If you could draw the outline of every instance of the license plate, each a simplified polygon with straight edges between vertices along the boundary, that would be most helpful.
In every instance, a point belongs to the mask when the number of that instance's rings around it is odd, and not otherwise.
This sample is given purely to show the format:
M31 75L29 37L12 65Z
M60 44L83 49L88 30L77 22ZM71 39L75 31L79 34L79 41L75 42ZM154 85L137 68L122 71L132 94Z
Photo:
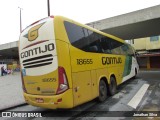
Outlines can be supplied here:
M36 98L36 102L39 103L44 103L44 102L43 98Z

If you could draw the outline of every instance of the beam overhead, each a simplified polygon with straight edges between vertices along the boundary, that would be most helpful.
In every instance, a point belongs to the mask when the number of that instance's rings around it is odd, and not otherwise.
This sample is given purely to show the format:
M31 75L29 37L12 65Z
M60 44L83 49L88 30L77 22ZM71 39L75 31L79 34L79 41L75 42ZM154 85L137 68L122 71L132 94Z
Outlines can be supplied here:
M126 40L131 39L146 37L158 35L160 35L160 15L159 13L160 9L160 5L159 5L136 11L130 13L124 14L117 16L93 22L86 24L92 27L94 26L95 28L107 33L111 34Z

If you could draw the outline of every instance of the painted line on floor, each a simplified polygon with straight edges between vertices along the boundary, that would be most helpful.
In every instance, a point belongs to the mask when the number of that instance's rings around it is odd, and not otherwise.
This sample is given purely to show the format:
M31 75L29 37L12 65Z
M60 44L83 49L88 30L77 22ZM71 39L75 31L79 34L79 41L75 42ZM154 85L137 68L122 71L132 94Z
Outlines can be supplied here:
M142 99L147 90L149 86L149 84L144 84L135 95L130 101L128 104L130 106L135 109L136 109L138 105Z

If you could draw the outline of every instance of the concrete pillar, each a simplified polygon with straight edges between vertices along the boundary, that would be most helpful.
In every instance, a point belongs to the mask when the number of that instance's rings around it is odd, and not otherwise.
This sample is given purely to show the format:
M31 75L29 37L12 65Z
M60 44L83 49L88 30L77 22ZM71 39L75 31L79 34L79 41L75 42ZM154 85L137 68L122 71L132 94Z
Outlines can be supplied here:
M148 55L147 60L147 69L148 69L152 68L150 66L150 57Z

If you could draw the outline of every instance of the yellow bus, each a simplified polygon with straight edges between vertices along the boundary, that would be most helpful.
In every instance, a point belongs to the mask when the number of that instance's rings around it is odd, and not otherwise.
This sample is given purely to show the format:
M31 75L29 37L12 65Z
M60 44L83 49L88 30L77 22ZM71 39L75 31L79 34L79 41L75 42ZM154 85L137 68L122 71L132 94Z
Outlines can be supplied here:
M136 59L134 49L130 45L126 43L121 39L111 35L107 34L85 25L79 23L61 16L51 16L44 19L35 22L22 31L19 42L19 54L21 70L22 82L24 97L26 102L31 105L46 108L52 109L63 108L72 108L79 105L92 100L96 98L101 102L105 101L109 95L113 95L117 92L116 89L118 85L132 77L136 76L138 72L139 68Z

